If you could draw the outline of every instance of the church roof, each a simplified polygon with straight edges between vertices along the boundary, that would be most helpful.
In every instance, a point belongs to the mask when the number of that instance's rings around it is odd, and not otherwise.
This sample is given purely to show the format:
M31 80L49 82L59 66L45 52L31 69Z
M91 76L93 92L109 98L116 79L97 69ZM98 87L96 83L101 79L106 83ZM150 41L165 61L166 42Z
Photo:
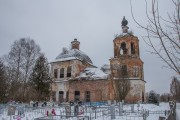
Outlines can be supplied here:
M103 79L104 80L108 78L108 74L104 73L103 71L98 68L91 68L89 67L87 68L83 71L81 72L79 76L76 77L76 79L80 79L91 80L98 80Z
M88 56L89 55L87 55L83 52L77 49L74 49L68 50L64 48L63 49L63 50L56 58L54 62L60 61L64 61L76 59L82 61L82 62L86 62L90 64L93 64L91 60Z

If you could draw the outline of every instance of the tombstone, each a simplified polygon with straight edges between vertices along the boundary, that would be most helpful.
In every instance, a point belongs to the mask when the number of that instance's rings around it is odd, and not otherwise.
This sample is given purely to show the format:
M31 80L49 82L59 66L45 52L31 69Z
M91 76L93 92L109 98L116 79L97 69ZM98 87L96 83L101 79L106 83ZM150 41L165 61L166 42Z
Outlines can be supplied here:
M111 119L115 119L115 107L116 106L112 105L110 107Z
M140 103L139 101L137 105L137 106L139 112Z
M108 100L108 105L111 105L111 100Z
M131 112L134 112L134 104L132 104L131 107Z
M113 101L116 106L116 100Z
M18 112L18 116L19 114L21 116L23 113L24 115L24 106L18 106L17 108Z
M123 106L125 102L123 101L125 100L122 100L122 104Z
M11 115L9 116L14 115L15 115L15 113L16 107L14 106L10 106L12 105L8 106L8 115Z
M65 106L66 114L67 117L66 118L69 116L71 116L71 106Z
M75 104L74 109L74 116L77 116L78 114L79 109L77 104Z

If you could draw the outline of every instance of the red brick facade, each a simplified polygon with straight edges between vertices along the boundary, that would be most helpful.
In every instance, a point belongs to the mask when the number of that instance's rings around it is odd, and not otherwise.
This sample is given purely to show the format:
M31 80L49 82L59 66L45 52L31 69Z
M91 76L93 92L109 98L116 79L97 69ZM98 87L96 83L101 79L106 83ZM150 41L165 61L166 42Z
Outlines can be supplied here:
M109 80L73 80L69 81L69 101L74 101L75 95L75 91L80 91L80 99L78 100L82 101L86 101L86 96L85 92L88 91L90 92L90 101L104 101L109 100L109 90L108 88L109 84Z

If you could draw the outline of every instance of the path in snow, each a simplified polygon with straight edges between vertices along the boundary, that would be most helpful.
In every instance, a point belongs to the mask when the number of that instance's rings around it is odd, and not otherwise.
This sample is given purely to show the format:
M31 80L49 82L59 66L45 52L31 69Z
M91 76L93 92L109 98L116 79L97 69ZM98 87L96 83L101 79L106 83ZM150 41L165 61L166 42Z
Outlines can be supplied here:
M180 120L180 103L177 103L176 106L176 120Z

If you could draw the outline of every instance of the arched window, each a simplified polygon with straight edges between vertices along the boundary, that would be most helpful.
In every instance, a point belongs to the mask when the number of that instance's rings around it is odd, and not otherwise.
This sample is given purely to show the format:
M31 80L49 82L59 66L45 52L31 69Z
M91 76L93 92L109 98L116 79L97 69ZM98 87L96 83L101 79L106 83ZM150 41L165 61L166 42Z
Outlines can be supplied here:
M135 47L134 43L131 42L131 54L135 54Z
M71 67L70 65L67 69L67 77L71 77Z
M124 41L122 44L121 42L120 53L121 54L126 54L127 53L126 44ZM122 52L121 53L121 51L122 51Z
M60 78L64 78L64 68L61 68L60 71Z
M75 91L74 94L74 101L79 101L80 99L80 91Z

